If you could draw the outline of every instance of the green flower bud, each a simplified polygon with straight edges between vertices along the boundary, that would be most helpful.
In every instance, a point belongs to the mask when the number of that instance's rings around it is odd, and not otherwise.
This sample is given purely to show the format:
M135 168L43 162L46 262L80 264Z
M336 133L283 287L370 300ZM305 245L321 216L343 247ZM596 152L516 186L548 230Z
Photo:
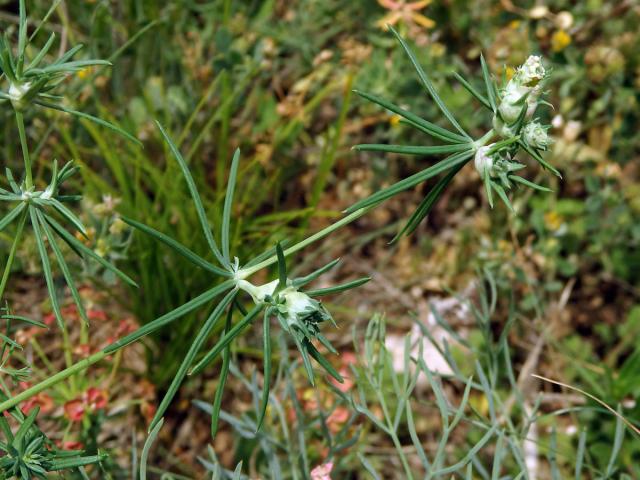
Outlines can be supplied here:
M313 299L306 294L297 290L293 287L286 287L278 296L278 310L284 321L292 332L298 331L311 340L319 333L319 324L331 318L329 314L319 301Z
M535 148L546 150L547 148L553 141L547 132L548 128L542 125L539 122L536 121L526 124L522 132L522 136L526 143Z

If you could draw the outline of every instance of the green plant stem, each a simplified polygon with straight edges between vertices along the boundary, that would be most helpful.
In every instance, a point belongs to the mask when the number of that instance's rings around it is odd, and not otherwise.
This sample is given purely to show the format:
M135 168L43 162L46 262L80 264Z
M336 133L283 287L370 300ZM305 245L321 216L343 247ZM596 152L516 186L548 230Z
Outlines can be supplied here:
M302 249L318 240L323 238L338 229L356 220L377 206L377 204L366 207L360 208L324 229L310 236L296 244L288 248L283 252L286 257ZM242 279L247 277L260 270L276 263L278 257L274 255L268 259L250 267L238 270L237 276Z
M20 243L26 220L28 211L26 208L20 219L14 240L5 266L2 278L0 282L0 301L2 300L7 283L13 264L18 246Z
M383 394L381 393L381 389L377 389L377 396L381 406L387 425L388 432L397 451L405 472L407 480L413 480L413 475L409 465L401 443L398 437L391 417Z
M0 404L0 413L7 411L7 410L49 388L77 373L102 360L109 355L106 351L101 351L92 355L65 369L5 401Z
M24 123L24 117L21 111L16 110L15 112L21 145L22 152L24 161L25 171L25 182L27 190L33 187L33 179L31 161L27 143L26 134Z

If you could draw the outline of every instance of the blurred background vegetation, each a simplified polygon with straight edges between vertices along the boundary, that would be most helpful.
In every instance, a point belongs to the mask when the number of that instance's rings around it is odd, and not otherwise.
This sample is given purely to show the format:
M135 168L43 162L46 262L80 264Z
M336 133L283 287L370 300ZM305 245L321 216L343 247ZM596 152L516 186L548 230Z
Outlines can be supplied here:
M516 371L527 370L582 388L622 411L629 420L640 419L640 213L640 7L635 0L538 1L384 0L119 0L62 1L49 25L67 45L85 44L88 56L112 59L113 68L85 70L67 81L75 106L118 124L145 142L143 150L94 125L61 115L34 118L28 133L43 166L53 157L82 165L83 216L92 226L91 245L140 282L140 291L128 290L105 272L85 271L87 288L110 293L109 316L114 326L124 315L144 324L208 288L209 276L145 236L126 231L117 214L131 217L172 236L196 252L206 252L189 195L154 126L154 118L166 125L190 164L212 221L219 216L231 154L237 146L243 151L232 243L246 257L284 239L296 240L337 218L342 210L374 189L415 172L431 159L350 151L354 143L422 143L423 139L381 109L351 94L353 88L374 92L439 124L436 108L419 85L410 64L384 26L390 22L415 44L416 53L465 129L480 137L491 122L451 73L478 75L481 51L496 76L508 75L532 53L542 54L553 71L548 90L553 109L543 110L556 141L547 159L564 175L552 181L553 194L531 192L515 197L516 217L500 205L489 209L476 171L465 168L416 234L391 247L386 244L425 194L422 190L406 193L327 241L307 257L308 269L335 254L344 257L342 276L372 274L372 284L333 305L341 330L335 335L346 358L376 311L386 313L388 331L401 334L411 329L413 312L425 322L430 303L463 292L473 299L488 271L500 299L489 323L500 333L512 308L517 319L510 331L511 359ZM559 479L572 472L578 431L586 428L589 463L605 470L617 422L588 399L549 384L536 383L528 388L547 393L544 409L569 409L544 423L557 434ZM192 398L212 399L217 377L214 368L209 381L195 380L184 389L159 442L157 464L186 476L201 478L208 440L207 416L190 404ZM169 381L199 317L190 317L148 340L139 360L152 404ZM384 464L390 440L370 434L338 456L335 478L360 478L357 454L363 448ZM225 467L244 459L260 472L255 446L226 427L213 445ZM627 435L615 470L640 479L640 438ZM25 244L17 269L27 290L39 290L35 245ZM233 354L239 369L249 375L261 356L259 335L245 339ZM114 445L113 476L129 461L132 425ZM84 443L99 434L115 436L108 417L120 414L113 407L95 429L73 426ZM433 436L429 395L417 404L419 434ZM307 432L310 463L321 463L325 446L321 433ZM0 21L7 32L16 27L17 1L1 1ZM470 321L456 326L480 353L489 348ZM5 141L0 148L4 165L20 169L17 142ZM238 415L252 401L230 388L225 410ZM5 140L14 136L10 109L2 109L0 120ZM51 2L29 1L30 18L41 18ZM0 233L0 251L6 255L11 232ZM115 384L108 396L115 406L124 385ZM136 415L139 438L143 438L145 412ZM299 375L293 385L307 396L307 385ZM453 448L465 449L465 438L453 438ZM146 405L137 393L126 405ZM540 445L550 444L542 429ZM539 478L547 478L545 461Z

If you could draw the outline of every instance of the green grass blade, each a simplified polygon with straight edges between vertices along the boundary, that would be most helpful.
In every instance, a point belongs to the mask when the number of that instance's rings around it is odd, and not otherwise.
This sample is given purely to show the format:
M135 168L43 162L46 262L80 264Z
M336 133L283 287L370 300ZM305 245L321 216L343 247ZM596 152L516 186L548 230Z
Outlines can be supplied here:
M402 117L411 125L426 133L449 143L467 143L469 139L430 122L402 108L375 95L357 90L354 90L355 93L364 98L383 107L384 108Z
M262 309L264 305L257 305L246 315L227 333L221 338L218 342L205 356L201 361L196 364L189 373L190 376L198 373L203 369L221 353L225 347L231 343L254 319L258 315Z
M213 237L212 230L205 212L204 207L192 176L186 163L182 155L160 123L156 121L158 127L162 136L169 147L180 167L187 183L191 195L194 202L198 217L205 237L213 253L222 266L229 268L231 267L230 263L226 261L219 249Z
M586 442L587 436L585 430L582 430L579 437L578 448L576 457L575 470L575 480L579 480L583 479L582 472L584 462L586 447Z
M124 222L141 231L151 236L155 239L171 248L179 254L196 265L215 274L230 278L231 273L216 266L207 261L178 242L172 238L148 226L127 217L121 217Z
M230 366L230 356L231 358L230 344L222 352L223 358L222 365L217 388L215 394L212 406L211 419L211 437L215 438L218 428L220 414L225 386ZM233 308L229 308L227 315L224 332L227 333L231 327L233 312Z
M237 175L240 154L240 150L236 149L233 156L227 187L223 210L222 226L221 237L222 253L225 259L230 263L230 248L229 244L230 232L231 211Z
M413 52L404 40L393 27L389 26L389 28L397 38L406 53L410 59L416 70L420 79L443 114L451 123L465 138L470 140L471 138L460 125L441 99L431 81L419 63Z
M342 292L351 289L356 288L370 281L372 277L363 277L343 284L325 288L312 290L305 292L308 296L315 297L330 295Z
M209 302L218 296L234 287L235 282L231 280L227 280L219 285L206 291L182 305L145 325L134 332L118 340L104 349L105 353L111 353L116 351L163 327L201 306Z
M30 217L36 243L39 254L52 307L55 317L59 327L64 331L64 322L57 297L55 285L46 247L42 238L42 233L36 211L36 207L30 206L29 209Z
M209 335L226 308L233 300L238 292L234 290L229 292L223 299L214 309L194 339L192 343L161 402L155 415L150 424L150 428L153 428L156 424L163 416L178 390L199 350Z
M377 192L369 197L358 202L346 210L347 213L353 213L354 211L380 203L385 200L424 181L437 175L442 172L462 164L474 155L474 151L470 149L450 156L432 166L402 180L391 186Z
M271 347L270 322L271 318L268 309L265 310L263 325L263 356L264 362L263 385L262 397L259 411L256 431L260 430L265 416L269 399L271 372L272 368Z
M115 132L142 147L142 142L121 128L111 123L99 118L80 111L74 110L61 105L40 100L35 100L34 103L46 108L57 110L92 122L109 129Z
M360 144L353 147L354 150L361 151L378 151L403 154L416 155L429 155L460 152L469 148L468 144L441 145L437 146L412 146L396 145L374 144Z
M132 286L137 287L137 283L128 276L122 272L109 262L97 254L92 250L79 241L54 219L50 216L46 214L43 214L45 220L62 239L76 252L83 256L88 256L108 270L110 271L127 283Z
M73 278L62 253L50 228L44 219L41 212L37 211L38 220L47 237L50 246L56 258L58 264L62 272L75 304L83 321L88 325L89 321L82 300L76 287Z

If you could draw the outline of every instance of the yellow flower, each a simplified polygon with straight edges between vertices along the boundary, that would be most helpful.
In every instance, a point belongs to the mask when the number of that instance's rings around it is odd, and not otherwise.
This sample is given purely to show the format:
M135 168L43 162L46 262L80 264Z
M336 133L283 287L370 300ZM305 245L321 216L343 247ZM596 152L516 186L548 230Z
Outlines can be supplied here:
M412 2L405 0L377 0L380 5L389 11L386 15L376 22L377 26L384 29L388 25L393 26L400 22L404 23L408 28L419 26L427 29L435 27L435 21L418 12L430 4L432 0L421 0Z
M544 214L544 221L545 225L550 231L554 231L558 230L561 226L563 221L562 217L555 211L551 211Z
M512 67L508 66L505 66L505 75L507 80L511 80L511 79L515 73L516 70Z
M90 75L91 71L91 67L87 67L87 68L82 69L77 72L77 76L81 79L85 79Z
M571 36L564 30L561 29L554 32L551 39L551 47L554 52L559 52L565 49L571 42Z
M399 115L395 114L396 115L391 115L389 118L389 123L393 126L399 125L401 118Z

